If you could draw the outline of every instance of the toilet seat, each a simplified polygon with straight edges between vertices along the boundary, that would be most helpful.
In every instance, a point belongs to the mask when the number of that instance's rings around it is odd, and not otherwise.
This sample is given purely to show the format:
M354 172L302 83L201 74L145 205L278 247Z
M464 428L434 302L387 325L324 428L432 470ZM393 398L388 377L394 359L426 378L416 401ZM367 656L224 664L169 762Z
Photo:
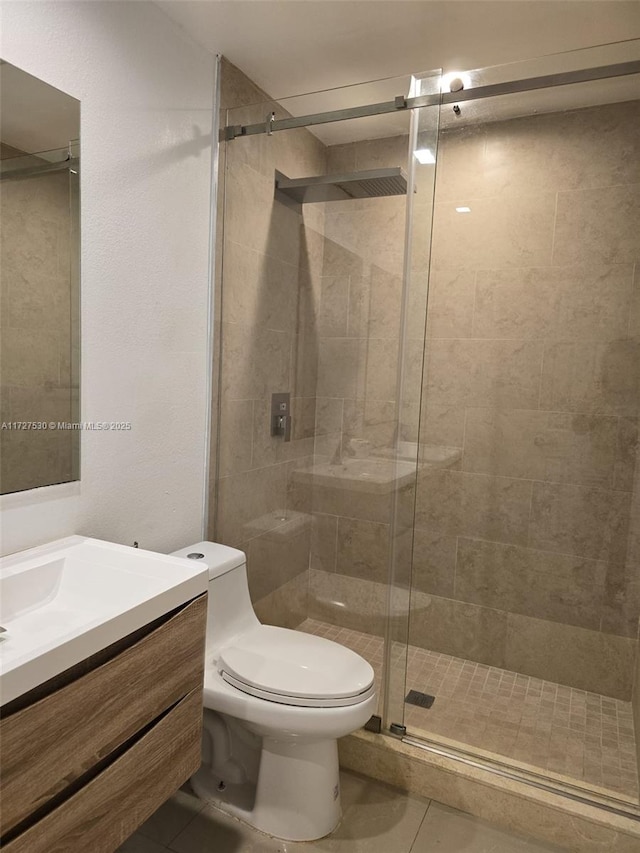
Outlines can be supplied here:
M345 647L324 638L274 626L260 625L235 639L233 644L220 651L217 666L223 679L236 688L256 697L281 704L308 707L338 707L358 704L369 698L374 693L374 673L370 665L358 655Z

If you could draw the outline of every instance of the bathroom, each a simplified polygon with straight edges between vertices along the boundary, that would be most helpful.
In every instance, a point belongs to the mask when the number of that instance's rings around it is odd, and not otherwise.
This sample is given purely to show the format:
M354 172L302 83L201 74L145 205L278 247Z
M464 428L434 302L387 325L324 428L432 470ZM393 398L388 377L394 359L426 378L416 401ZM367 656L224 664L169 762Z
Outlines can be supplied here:
M80 370L80 421L129 423L131 428L63 435L77 467L59 485L9 486L1 499L3 555L76 534L166 554L207 538L246 552L251 601L261 622L330 638L358 652L376 671L378 721L340 742L344 821L337 836L317 845L405 851L488 849L635 850L638 844L637 730L638 526L638 75L633 73L514 92L512 82L638 61L638 42L591 48L640 37L637 5L584 3L583 27L573 33L571 4L555 4L555 27L541 24L542 4L483 4L462 4L469 15L446 19L446 3L376 4L357 47L358 4L303 4L266 3L245 35L225 3L2 3L1 58L81 102L81 359L69 359L68 386ZM125 844L124 850L297 849L236 834L236 823L214 822L182 791ZM286 196L286 181L401 168L405 183L398 194L303 202ZM290 393L291 441L273 434L272 394ZM358 109L398 98L424 97L425 105L355 118ZM288 38L289 58L265 34L289 19L307 39ZM343 120L279 129L279 120L344 110ZM219 147L210 144L220 128L256 125L256 133L224 134ZM366 808L380 812L380 830L364 831ZM276 76L290 61L305 69L296 80ZM472 90L490 84L504 89L474 100ZM437 67L468 76L447 80Z

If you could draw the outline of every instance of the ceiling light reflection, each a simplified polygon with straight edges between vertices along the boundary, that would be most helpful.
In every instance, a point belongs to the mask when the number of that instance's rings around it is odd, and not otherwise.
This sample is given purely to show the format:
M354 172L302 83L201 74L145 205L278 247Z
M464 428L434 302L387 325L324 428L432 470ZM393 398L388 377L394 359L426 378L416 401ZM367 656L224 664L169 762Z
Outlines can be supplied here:
M428 148L423 148L414 150L414 154L416 158L421 165L434 164L436 160L434 153Z

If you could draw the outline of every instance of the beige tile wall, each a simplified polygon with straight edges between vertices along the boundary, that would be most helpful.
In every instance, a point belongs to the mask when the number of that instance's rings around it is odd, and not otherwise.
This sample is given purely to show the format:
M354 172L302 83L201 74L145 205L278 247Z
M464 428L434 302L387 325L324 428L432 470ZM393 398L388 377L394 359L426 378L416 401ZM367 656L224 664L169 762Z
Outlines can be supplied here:
M411 643L621 698L630 699L640 601L640 549L631 509L638 433L640 318L638 212L640 108L635 102L483 125L442 135L439 153L420 444L459 448L458 458L445 468L423 467L418 483L413 578L416 591ZM293 177L406 163L406 136L324 148L310 133L300 132L240 139L230 145L225 227L219 477L215 537L248 551L252 593L265 612L291 625L305 608L299 578L311 566L308 615L363 630L383 630L391 494L310 484L294 473L313 464L349 459L357 446L372 455L391 446L395 428L395 373L399 345L404 199L391 198L305 206L303 215L273 201L273 169ZM268 398L276 390L292 390L296 431L290 446L268 436ZM266 97L228 64L223 79L226 103L253 103ZM422 358L416 309L410 363L418 402ZM415 204L427 224L428 199ZM261 120L250 110L232 121ZM409 427L400 438L417 440ZM464 203L472 213L455 213Z
M274 200L275 169L294 177L324 173L325 147L306 130L283 133L242 138L223 146L224 203L219 206L220 223L224 212L224 247L222 269L218 269L218 316L222 316L219 386L219 414L214 426L214 441L220 442L216 463L217 476L212 477L210 537L247 552L250 591L262 621L294 626L306 617L311 521L311 503L291 499L290 486L293 470L311 460L313 453L318 352L317 327L323 245L321 208L306 208L303 215ZM248 105L229 116L233 124L264 120L268 108L259 105L268 99L247 77L225 60L222 70L222 124L226 123L225 108ZM294 434L289 444L270 436L270 400L272 392L291 392Z
M325 203L325 244L318 329L319 352L316 421L316 463L327 461L338 466L354 458L355 453L376 459L391 447L396 433L396 383L399 356L406 196ZM340 487L318 484L296 487L296 494L313 502L313 522L309 616L382 635L386 610L386 585L389 571L390 523L392 512L392 490ZM397 166L407 169L408 136L396 136L328 147L327 171L331 174ZM402 438L418 437L403 433Z
M460 448L459 459L446 469L426 467L421 472L417 497L413 579L416 590L411 643L629 700L640 602L639 555L631 525L640 397L639 230L637 221L639 106L636 102L479 126L443 136L440 143L428 323L428 346L420 443ZM392 442L395 388L388 368L397 349L399 265L394 284L376 289L371 258L389 260L404 223L376 202L379 231L353 207L327 205L325 272L333 274L322 284L318 413L324 412L317 447L329 456L345 451L351 437L366 438L375 450ZM390 498L316 486L313 490L312 588L310 615L365 630L380 630L385 608L382 568L388 557ZM343 169L367 168L372 150L379 149L378 164L398 164L405 140L400 138L330 148L328 161ZM376 376L368 385L362 364L368 360ZM454 211L463 204L473 208L469 215Z
M0 329L2 341L1 361L0 418L1 422L69 422L74 421L72 395L77 403L77 386L72 388L71 220L70 215L69 175L65 172L3 182L0 212L0 246L1 292ZM60 430L4 430L0 431L0 483L3 494L72 480L77 469L74 465L73 450L78 434Z
M637 464L632 496L631 517L628 536L630 553L632 550L636 557L640 552L638 545L640 541L640 445L638 445L636 453ZM638 755L638 766L640 767L640 639L640 620L637 621L637 632L638 642L636 648L634 673L633 678L632 705L636 738L636 744Z
M422 470L418 483L414 583L428 598L428 606L412 620L412 642L440 651L465 656L505 668L625 699L630 699L640 604L640 561L632 533L640 393L640 101L481 125L443 134L439 148L427 360L421 441L460 447L461 456L453 471ZM458 642L472 625L473 644ZM470 214L456 213L455 206L470 206Z

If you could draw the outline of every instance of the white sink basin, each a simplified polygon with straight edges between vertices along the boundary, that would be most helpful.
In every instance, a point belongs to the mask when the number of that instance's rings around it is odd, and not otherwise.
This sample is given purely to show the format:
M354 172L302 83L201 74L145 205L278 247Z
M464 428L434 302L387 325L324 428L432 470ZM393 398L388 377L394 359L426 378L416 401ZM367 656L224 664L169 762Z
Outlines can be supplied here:
M201 565L192 561L78 536L74 536L0 559L0 624L5 630L0 636L0 705L8 702L205 591L207 587L207 571Z

